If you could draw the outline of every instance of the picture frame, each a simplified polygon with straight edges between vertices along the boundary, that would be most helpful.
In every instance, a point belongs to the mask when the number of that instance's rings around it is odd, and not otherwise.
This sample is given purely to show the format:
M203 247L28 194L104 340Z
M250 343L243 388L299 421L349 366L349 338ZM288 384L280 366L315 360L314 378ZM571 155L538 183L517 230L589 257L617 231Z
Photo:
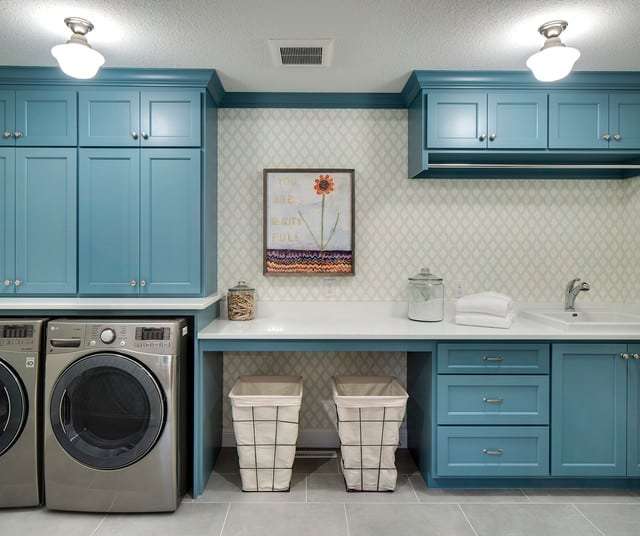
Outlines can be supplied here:
M355 276L355 170L339 168L265 168L263 172L263 275L331 276Z

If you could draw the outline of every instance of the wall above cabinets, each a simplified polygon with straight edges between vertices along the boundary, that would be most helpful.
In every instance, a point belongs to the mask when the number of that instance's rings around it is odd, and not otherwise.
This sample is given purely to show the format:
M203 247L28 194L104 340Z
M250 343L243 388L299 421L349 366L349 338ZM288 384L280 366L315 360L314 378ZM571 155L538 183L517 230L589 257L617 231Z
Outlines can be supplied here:
M445 176L472 176L526 173L544 174L549 172L579 175L584 177L623 178L640 174L640 73L622 72L577 72L564 80L551 84L540 83L526 72L471 72L415 71L404 88L403 95L409 108L408 149L409 177L414 178L435 178Z

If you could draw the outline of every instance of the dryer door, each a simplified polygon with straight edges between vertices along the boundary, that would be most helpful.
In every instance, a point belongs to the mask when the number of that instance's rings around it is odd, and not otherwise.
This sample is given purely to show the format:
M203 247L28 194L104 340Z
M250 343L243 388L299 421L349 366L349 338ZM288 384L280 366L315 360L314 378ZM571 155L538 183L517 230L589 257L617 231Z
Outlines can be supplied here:
M135 360L119 354L99 353L82 358L71 365L60 375L51 394L50 417L53 431L60 445L75 459L92 468L107 470L123 468L140 460L154 447L161 433L165 420L165 404L161 388L151 372Z
M0 360L0 456L10 448L19 436L23 428L27 412L27 404L24 390L20 381L15 373L7 364Z

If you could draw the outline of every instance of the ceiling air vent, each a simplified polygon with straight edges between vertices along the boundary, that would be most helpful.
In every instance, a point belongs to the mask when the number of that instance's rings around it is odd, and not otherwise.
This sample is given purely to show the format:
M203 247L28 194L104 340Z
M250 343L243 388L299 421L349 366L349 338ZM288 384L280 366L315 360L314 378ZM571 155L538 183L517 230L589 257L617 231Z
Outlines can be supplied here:
M331 63L333 52L333 39L295 40L279 40L273 39L268 42L272 57L275 64L280 67L328 67Z

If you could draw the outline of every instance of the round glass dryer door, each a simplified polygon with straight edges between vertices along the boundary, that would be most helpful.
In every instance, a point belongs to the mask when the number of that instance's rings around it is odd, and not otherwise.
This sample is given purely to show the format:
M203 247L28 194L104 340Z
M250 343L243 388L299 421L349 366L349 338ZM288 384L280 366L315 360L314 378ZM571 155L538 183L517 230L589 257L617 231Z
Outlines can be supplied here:
M136 361L120 354L102 353L85 357L66 368L56 382L51 396L50 415L53 431L60 445L75 459L92 468L107 470L123 468L140 460L153 448L161 433L165 418L165 408L163 394L156 380L146 368Z
M6 364L0 360L0 457L10 448L20 435L26 418L27 408L25 393L20 381L14 371Z

